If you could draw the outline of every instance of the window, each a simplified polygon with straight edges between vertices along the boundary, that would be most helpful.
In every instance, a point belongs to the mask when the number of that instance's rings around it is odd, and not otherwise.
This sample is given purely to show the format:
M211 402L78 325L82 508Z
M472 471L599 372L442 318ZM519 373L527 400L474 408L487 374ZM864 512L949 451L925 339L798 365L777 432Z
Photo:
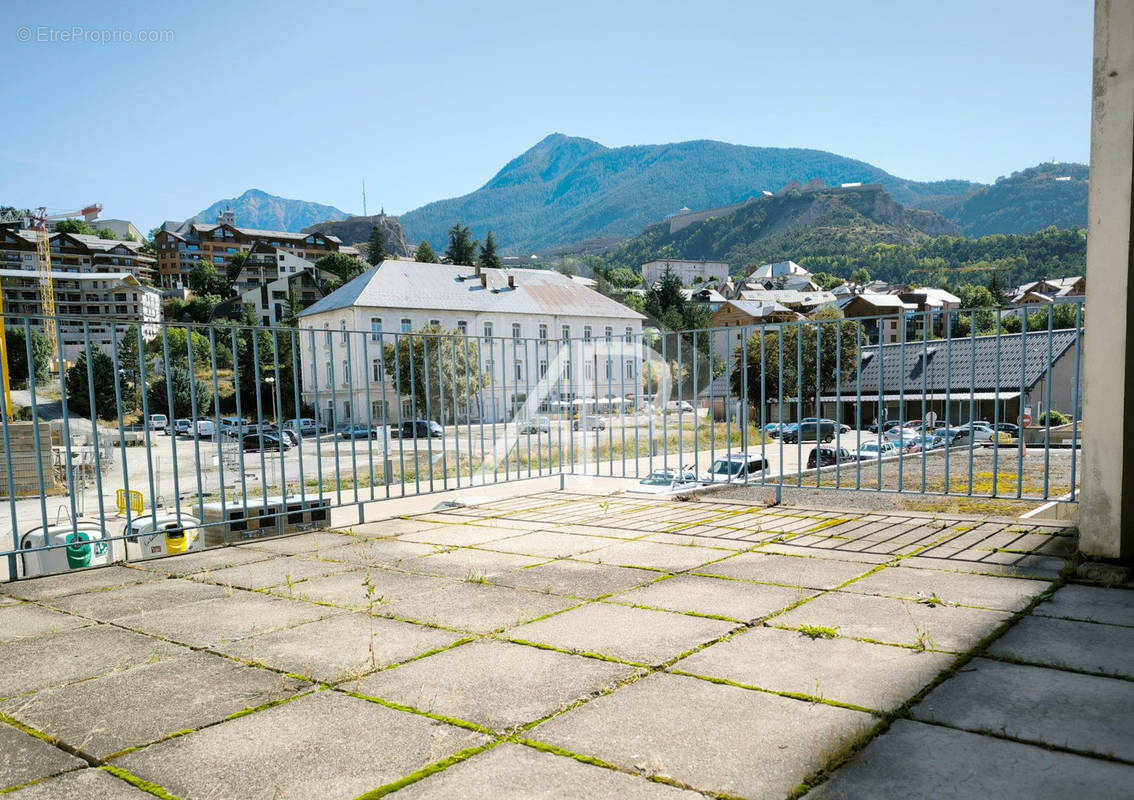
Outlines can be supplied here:
M629 343L633 343L633 328L629 326L625 328L625 342Z
M585 325L584 328L583 337L584 341L590 341L592 338L592 327L589 325Z
M594 376L593 362L589 361L585 361L585 380L592 380Z
M520 381L523 379L522 364L521 360L515 360L515 380Z
M491 376L494 374L494 361L490 358L485 359L485 370L488 375Z
M411 319L407 318L403 318L401 321L401 333L408 333L412 332L412 323Z
M326 368L326 380L327 386L333 386L333 366L331 361L328 360Z
M613 328L610 326L606 326L604 330L604 337L607 342L609 342L612 340L613 332Z
M635 378L635 362L632 360L626 360L624 370L624 377L629 378Z
M490 322L485 322L483 325L483 336L486 338L491 338L493 335L493 324Z
M340 325L342 337L342 341L345 343L348 341L347 324L345 320L341 321Z
M613 373L612 360L608 358L605 365L605 377L608 382L613 379Z
M539 376L541 379L546 377L548 368L546 360L539 360Z
M382 320L379 318L371 318L370 322L371 334L371 341L378 342L382 342Z
M512 323L511 329L512 331L512 338L517 339L521 337L521 327L520 323Z
M383 359L374 359L372 362L372 373L374 381L382 381L384 378Z
M387 401L383 400L379 401L372 401L371 406L371 410L372 418L377 419L386 419L388 412L388 408Z
M439 328L441 327L441 323L439 319L431 319L429 322L429 326Z
M570 325L563 325L561 329L561 337L564 342L569 341L570 337Z
M350 384L351 380L350 371L350 366L348 361L344 359L342 362L342 377L341 379L343 384Z
M568 381L572 381L572 363L569 359L565 364L565 376Z
M541 323L538 327L538 333L539 339L544 340L548 340L548 327L546 323Z
M467 320L459 320L457 323L457 330L462 334L467 335L468 325Z

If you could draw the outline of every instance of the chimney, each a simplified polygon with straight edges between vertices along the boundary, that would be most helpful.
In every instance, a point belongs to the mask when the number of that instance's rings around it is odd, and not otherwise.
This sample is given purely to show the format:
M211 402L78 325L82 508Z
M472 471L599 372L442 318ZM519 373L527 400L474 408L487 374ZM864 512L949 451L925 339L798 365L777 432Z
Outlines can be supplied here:
M508 277L508 288L514 291L515 287L515 281L514 276L510 274Z
M482 288L487 288L487 273L481 273L478 266L477 271L480 277L480 281Z

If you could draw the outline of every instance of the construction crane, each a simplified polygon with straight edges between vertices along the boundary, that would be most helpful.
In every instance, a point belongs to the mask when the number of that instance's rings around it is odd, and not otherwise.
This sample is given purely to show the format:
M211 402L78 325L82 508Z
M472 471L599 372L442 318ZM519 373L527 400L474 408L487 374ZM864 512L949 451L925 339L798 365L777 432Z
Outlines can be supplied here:
M82 209L48 215L46 207L39 207L34 213L29 210L21 212L9 211L0 216L0 224L21 224L34 229L36 233L41 309L43 316L43 333L54 348L56 341L55 299L51 263L50 241L48 222L81 216L88 224L97 218L102 209L101 203L94 203ZM0 376L2 380L6 412L11 418L12 410L4 318L2 280L0 280ZM34 369L33 365L29 364L29 370Z

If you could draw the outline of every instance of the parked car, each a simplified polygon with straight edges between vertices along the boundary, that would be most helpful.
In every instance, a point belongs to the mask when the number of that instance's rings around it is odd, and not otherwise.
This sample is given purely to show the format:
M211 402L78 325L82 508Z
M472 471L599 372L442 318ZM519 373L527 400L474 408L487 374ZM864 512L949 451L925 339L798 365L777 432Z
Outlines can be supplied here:
M204 438L213 439L217 434L217 426L214 421L207 419L196 420L195 427L195 437L199 439Z
M994 426L995 430L1008 434L1014 438L1019 436L1019 426L1013 423L1005 422L1001 422Z
M282 427L275 425L267 425L260 428L263 432L282 437L292 446L296 446L300 443L298 434L287 426Z
M551 422L549 417L545 416L537 416L526 420L520 423L518 431L519 434L544 433L550 433L551 429Z
M399 426L392 426L392 433L395 437L403 439L426 438L441 438L444 432L441 425L435 421L431 420L418 419L405 421Z
M856 460L854 456L845 448L824 447L820 447L812 448L809 455L806 468L813 469L817 466L817 453L818 455L818 466L825 466L835 465L839 463Z
M258 451L262 450L267 452L283 450L285 451L293 447L290 443L276 434L264 432L259 432L255 433L247 433L242 438L242 446L244 451Z
M894 443L887 440L879 441L870 441L861 443L853 455L860 461L871 460L876 460L884 457L897 455L898 451Z
M780 434L782 425L778 423L768 423L763 428L764 434L773 438L777 438Z
M219 420L221 432L229 436L236 437L240 437L249 432L250 432L250 424L246 419L235 417L223 417Z
M994 438L995 434L990 424L986 422L976 421L957 426L958 430L967 431L974 443L985 442L992 442Z
M367 439L376 438L377 434L377 430L373 428L361 425L353 425L342 430L339 434L342 439Z
M968 445L971 440L969 429L953 428L943 428L935 431L935 434L943 438L947 447L952 447Z
M168 433L168 417L163 414L151 414L148 419L148 426L150 430L157 431L164 431Z
M681 400L679 401L670 401L666 403L665 409L665 413L691 413L694 411L694 407L687 401Z
M288 421L285 426L296 432L301 436L315 435L319 432L319 428L315 420L311 418L300 418Z
M886 432L883 436L897 448L902 451L909 451L916 445L920 438L919 434L906 428L900 427L895 427Z
M734 453L716 459L707 471L700 476L700 481L708 483L743 481L748 478L767 469L768 464L767 459L745 453Z
M832 441L835 437L837 428L834 422L822 420L809 422L805 421L799 423L798 427L782 434L782 440L786 443L795 443L801 441L821 441L825 443Z
M606 429L606 421L600 415L587 414L580 418L576 418L572 424L573 430L578 431L582 430L601 431Z
M696 474L688 470L664 469L654 471L626 491L632 493L654 495L663 495L694 487L699 485Z
M180 418L175 420L171 429L174 436L189 435L193 429L192 420L185 418Z
M906 449L910 452L918 452L939 449L945 447L945 439L932 433L924 433L916 437Z

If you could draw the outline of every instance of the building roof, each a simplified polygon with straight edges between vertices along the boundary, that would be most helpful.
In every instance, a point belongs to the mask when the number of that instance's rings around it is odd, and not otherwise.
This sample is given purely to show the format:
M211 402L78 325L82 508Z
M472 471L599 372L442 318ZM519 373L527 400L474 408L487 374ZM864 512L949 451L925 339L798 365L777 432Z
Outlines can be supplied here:
M643 320L644 316L552 270L511 269L507 270L485 270L488 288L483 288L473 269L466 266L431 264L399 260L385 260L303 311L301 318L352 307L397 308L523 314L569 315ZM508 276L514 277L515 289L508 289Z
M905 303L898 295L890 294L880 294L868 292L842 298L841 305L845 308L858 301L862 301L878 309L884 309L896 311L911 310L916 310L916 305L909 303Z
M681 290L684 298L688 301L711 303L724 303L727 299L716 290L711 288L704 287L700 288L685 288ZM699 297L702 293L706 293L704 297Z
M743 290L739 292L738 300L753 301L768 303L778 303L782 305L816 306L836 302L837 298L833 293L822 291L812 291L804 292L792 289L767 289L763 290Z
M862 349L861 382L864 395L877 395L881 369L883 393L900 393L904 382L906 394L920 396L923 384L929 392L951 392L967 397L971 390L1020 390L1022 370L1024 389L1029 389L1046 374L1048 348L1047 331L1025 334L975 337L975 341L967 336L950 340L915 341L866 347ZM1072 329L1054 330L1052 337L1052 364L1075 346L1076 341L1081 341L1081 332ZM843 381L843 395L856 393L857 375ZM999 351L999 383L997 379L997 355Z
M751 271L746 277L755 280L766 280L781 277L796 276L810 280L812 273L794 262L790 261L777 262L760 266Z
M310 236L319 236L330 242L341 244L341 239L333 235L319 232L305 233L300 232L274 231L248 228L222 223L205 224L201 223L194 223L192 229L198 232L210 232L219 227L227 227L250 238L290 240L299 241L305 240Z
M925 305L933 307L940 307L946 305L959 305L961 302L960 298L949 292L943 289L931 287L921 287L902 293L909 295L923 295L925 298Z
M143 285L133 273L127 272L77 272L51 271L51 277L53 281L112 281L116 280L146 289L150 288ZM22 278L38 282L40 273L36 270L16 269L0 269L0 278Z
M770 317L776 314L789 314L799 318L797 313L783 305L773 302L738 299L727 301L726 305L731 306L748 315L758 319Z

